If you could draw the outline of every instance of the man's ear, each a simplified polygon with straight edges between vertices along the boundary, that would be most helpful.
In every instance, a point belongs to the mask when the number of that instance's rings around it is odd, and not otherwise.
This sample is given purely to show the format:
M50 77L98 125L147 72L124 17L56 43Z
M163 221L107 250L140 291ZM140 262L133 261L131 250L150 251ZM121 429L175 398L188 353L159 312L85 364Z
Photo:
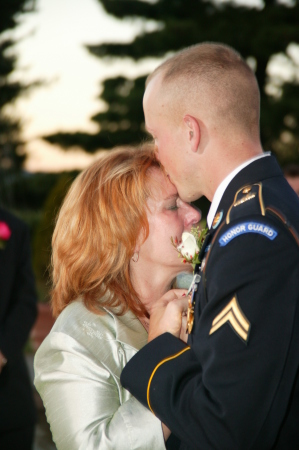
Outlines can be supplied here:
M188 138L189 143L190 141L191 149L193 152L197 152L200 143L201 137L201 133L200 126L196 118L190 115L185 115L183 119L187 128Z

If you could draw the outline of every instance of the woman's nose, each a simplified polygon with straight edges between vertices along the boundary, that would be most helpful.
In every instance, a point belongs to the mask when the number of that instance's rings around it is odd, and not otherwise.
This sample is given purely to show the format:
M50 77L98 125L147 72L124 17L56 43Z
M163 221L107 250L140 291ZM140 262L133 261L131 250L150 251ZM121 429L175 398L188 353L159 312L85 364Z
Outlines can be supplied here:
M202 215L200 210L194 207L187 203L185 203L184 206L184 213L185 211L184 218L184 228L186 229L191 228L191 226L197 223L201 220L201 217Z

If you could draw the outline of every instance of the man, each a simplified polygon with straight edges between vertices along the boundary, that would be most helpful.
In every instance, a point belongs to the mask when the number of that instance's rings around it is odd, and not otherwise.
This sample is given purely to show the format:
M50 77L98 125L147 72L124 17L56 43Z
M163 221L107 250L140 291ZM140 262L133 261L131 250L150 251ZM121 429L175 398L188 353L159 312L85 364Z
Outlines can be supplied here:
M253 72L234 50L221 44L205 43L183 50L158 67L148 78L144 98L146 127L155 139L158 157L183 200L192 201L204 195L212 202L207 221L210 230L201 252L202 266L196 268L197 278L193 288L194 324L190 313L189 322L191 330L187 345L179 339L178 323L170 321L177 303L183 312L182 298L169 303L164 297L150 318L149 343L129 361L121 376L123 385L166 424L181 441L181 449L237 449L299 449L299 384L298 377L299 353L299 200L286 181L274 157L263 152L259 137L259 90Z
M32 386L29 378L26 364L23 354L23 348L28 338L30 330L35 320L37 311L36 304L37 299L31 264L30 251L29 230L23 222L8 212L0 208L0 252L0 448L4 450L31 450L33 445L35 416L35 410Z

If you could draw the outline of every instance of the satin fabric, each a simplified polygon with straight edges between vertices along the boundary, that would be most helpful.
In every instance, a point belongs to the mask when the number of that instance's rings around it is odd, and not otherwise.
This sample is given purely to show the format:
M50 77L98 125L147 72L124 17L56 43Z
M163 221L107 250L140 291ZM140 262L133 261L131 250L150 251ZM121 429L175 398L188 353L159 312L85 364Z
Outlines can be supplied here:
M120 375L123 368L133 355L147 343L147 332L133 313L129 311L124 316L118 316L106 310L102 310L105 315L97 315L87 310L82 302L78 300L67 306L57 319L51 331L37 351L34 362L35 378L34 383L43 401L53 437L58 450L91 450L95 449L132 450L165 450L165 445L160 421L145 408L120 385Z

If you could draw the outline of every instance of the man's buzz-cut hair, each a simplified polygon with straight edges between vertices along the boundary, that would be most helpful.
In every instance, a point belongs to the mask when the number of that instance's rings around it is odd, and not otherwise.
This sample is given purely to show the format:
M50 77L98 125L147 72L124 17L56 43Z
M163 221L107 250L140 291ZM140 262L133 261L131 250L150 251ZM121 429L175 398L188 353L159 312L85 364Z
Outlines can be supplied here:
M164 89L171 89L174 94L187 100L202 96L203 92L209 92L209 107L215 106L216 113L232 123L240 127L249 134L259 134L259 119L260 99L259 90L256 78L251 68L236 50L224 44L211 42L204 42L181 50L158 66L148 77L146 81L146 87L156 75L161 74L161 82Z

